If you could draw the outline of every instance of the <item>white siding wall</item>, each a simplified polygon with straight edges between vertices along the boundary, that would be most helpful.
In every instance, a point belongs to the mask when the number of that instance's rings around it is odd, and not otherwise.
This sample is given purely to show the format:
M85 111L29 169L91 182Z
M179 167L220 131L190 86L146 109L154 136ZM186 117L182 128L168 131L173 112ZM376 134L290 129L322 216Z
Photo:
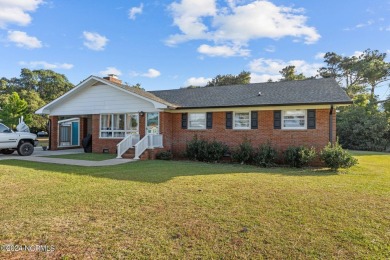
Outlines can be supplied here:
M157 111L152 103L120 90L106 85L88 86L76 94L72 95L55 107L51 109L51 115L74 115L95 114L112 113L135 112L141 111L148 112Z

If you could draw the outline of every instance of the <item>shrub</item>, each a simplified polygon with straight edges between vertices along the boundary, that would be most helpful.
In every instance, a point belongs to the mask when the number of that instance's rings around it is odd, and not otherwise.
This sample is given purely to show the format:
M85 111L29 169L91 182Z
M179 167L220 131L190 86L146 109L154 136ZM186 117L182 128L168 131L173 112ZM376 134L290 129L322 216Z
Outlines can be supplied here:
M171 160L172 158L173 157L171 152L169 151L161 151L156 154L156 159L163 160Z
M344 148L357 150L361 150L384 151L390 144L390 139L387 137L390 130L390 125L385 113L372 109L371 109L354 105L349 107L343 108L337 116L337 135L340 139L340 143Z
M256 150L253 157L253 163L258 166L263 167L269 167L274 166L278 155L277 151L269 144L271 143L267 143L259 146Z
M326 166L336 171L340 168L349 168L357 164L358 163L356 158L355 158L350 154L346 151L342 149L341 145L337 141L332 147L332 143L328 143L328 145L324 147L320 154L320 159L324 162Z
M209 162L218 162L228 150L228 146L223 143L215 140L207 144L207 154L206 161Z
M232 156L233 160L234 160L242 164L246 163L250 163L252 161L252 157L254 153L254 150L249 139L245 139L244 140L237 148L233 150Z
M205 156L204 155L206 149L205 142L206 141L198 139L197 135L196 134L191 141L187 143L186 153L186 157L190 159L191 160L197 160L202 161Z
M188 158L192 160L195 160L209 162L216 162L220 160L227 151L228 150L227 146L223 143L215 140L211 142L207 142L206 140L198 139L197 135L195 135L193 139L189 142L187 143L186 156Z
M314 148L315 147L308 148L303 146L299 146L295 147L296 146L291 146L287 148L287 149L284 153L284 159L287 164L291 167L301 168L309 164L316 156L316 152Z

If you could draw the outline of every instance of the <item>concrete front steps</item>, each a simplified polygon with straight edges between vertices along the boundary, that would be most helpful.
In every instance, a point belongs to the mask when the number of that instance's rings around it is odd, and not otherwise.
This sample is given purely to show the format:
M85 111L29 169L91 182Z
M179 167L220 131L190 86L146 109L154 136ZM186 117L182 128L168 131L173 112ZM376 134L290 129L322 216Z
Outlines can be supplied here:
M159 148L156 148L152 149L147 149L141 154L140 159L141 160L152 160L156 159L156 154L163 149ZM122 156L122 158L129 159L134 159L135 155L135 148L129 148Z

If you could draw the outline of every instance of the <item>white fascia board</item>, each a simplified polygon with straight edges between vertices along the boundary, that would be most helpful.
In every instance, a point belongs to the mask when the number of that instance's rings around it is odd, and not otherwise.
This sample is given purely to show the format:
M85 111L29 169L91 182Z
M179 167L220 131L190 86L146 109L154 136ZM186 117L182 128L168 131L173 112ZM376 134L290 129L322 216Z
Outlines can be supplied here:
M50 114L50 107L51 107L77 91L83 88L89 84L91 80L95 80L92 85L96 83L96 81L100 82L103 84L108 85L114 88L137 97L144 100L152 103L156 109L164 109L168 107L167 105L161 103L147 98L131 92L105 81L103 81L99 78L94 76L90 76L74 88L63 95L41 108L36 111L35 114Z

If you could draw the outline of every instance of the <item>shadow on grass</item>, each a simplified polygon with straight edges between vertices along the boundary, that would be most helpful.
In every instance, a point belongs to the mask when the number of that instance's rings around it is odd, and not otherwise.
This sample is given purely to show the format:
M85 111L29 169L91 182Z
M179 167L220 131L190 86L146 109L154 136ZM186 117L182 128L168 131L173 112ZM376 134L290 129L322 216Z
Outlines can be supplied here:
M278 167L279 168L261 168L252 166L233 164L213 164L197 162L181 161L162 161L158 160L148 161L142 161L112 166L100 167L85 167L64 165L43 163L14 160L5 160L0 162L0 165L4 165L27 168L37 170L63 174L82 175L100 178L104 178L118 180L132 181L152 183L161 183L166 182L176 177L209 175L222 174L263 174L278 175L295 176L299 177L304 176L317 176L321 177L328 176L337 175L337 172L315 168L298 169Z

